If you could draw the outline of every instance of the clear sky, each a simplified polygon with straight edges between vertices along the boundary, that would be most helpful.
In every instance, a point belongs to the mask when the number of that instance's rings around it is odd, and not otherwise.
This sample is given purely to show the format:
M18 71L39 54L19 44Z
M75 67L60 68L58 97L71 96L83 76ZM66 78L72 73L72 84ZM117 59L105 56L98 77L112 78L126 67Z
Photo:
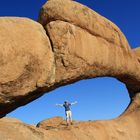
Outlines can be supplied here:
M125 109L129 103L130 100L125 85L113 78L95 78L97 79L84 80L71 85L62 87L55 90L47 94L27 105L19 108L12 112L6 115L10 117L15 117L27 123L35 124L44 119L55 116L60 116L64 117L64 109L60 107L55 106L56 103L63 103L64 100L74 101L77 100L79 104L72 106L73 118L77 120L92 120L109 119L114 118L121 114ZM133 48L140 46L140 15L139 17L140 9L140 0L111 0L113 1L107 0L76 0L79 2L84 4L93 9L105 17L109 19L119 26L119 28L123 31L127 38L130 44ZM36 21L38 17L39 10L46 0L26 0L22 1L18 0L0 0L0 16L11 16L28 17Z

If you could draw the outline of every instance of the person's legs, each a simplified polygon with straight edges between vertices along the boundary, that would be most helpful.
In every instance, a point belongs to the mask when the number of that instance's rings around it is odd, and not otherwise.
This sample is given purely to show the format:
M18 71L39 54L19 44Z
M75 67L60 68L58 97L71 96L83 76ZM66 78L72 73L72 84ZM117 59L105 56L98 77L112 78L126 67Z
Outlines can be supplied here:
M72 113L73 112L69 111L69 118L71 125L72 123Z
M64 112L66 113L66 124L69 125L69 112L68 111Z

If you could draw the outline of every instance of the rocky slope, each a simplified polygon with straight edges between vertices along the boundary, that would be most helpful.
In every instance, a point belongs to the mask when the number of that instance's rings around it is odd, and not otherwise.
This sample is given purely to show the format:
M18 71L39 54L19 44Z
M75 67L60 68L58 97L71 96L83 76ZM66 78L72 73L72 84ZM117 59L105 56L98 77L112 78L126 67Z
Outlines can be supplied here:
M87 139L110 140L140 140L140 122L139 117L140 113L140 72L139 49L131 50L127 40L119 28L110 21L87 7L70 0L50 0L44 4L40 12L39 21L41 24L26 18L8 17L1 17L0 20L0 97L0 118L16 108L32 101L49 91L61 86L75 82L83 79L107 76L113 77L124 83L130 94L131 102L126 111L117 119L108 121L92 122L79 122L77 127L71 127L69 131L61 129L61 124L60 129L52 130L46 130L32 126L26 125L20 122L7 122L0 120L0 135L2 140L9 139L19 140L20 136L17 135L26 135L21 138L24 139L55 139L60 140L67 138L72 139L89 140ZM14 130L18 130L18 133Z
M38 130L35 126L33 126L25 124L22 122L13 118L2 118L0 121L0 140L45 140L44 137L45 131L43 131L43 129ZM47 137L46 138L47 140Z
M17 120L9 118L3 119L0 120L0 131L0 139L3 140L33 140L64 140L68 139L69 140L73 139L74 140L139 140L140 138L140 125L135 125L140 123L140 118L140 110L138 110L136 111L131 112L131 116L130 114L122 118L121 117L113 120L101 121L85 121L87 122L81 121L74 121L73 125L67 127L65 122L62 117L57 117L46 120L43 121L38 124L37 127L30 125L25 124Z

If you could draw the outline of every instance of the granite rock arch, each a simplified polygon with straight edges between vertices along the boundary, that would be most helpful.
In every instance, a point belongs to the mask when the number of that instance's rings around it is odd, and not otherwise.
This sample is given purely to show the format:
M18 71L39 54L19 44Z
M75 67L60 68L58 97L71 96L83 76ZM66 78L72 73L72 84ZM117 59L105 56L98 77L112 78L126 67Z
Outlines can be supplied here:
M107 76L113 77L119 80L125 84L129 92L131 98L131 102L128 108L120 118L130 117L135 123L140 122L138 116L140 112L140 76L139 49L133 50L131 49L127 40L123 34L117 26L92 10L76 2L67 0L49 0L42 8L40 12L39 21L41 24L35 22L29 19L23 18L9 18L11 17L0 18L0 51L1 54L0 59L0 69L1 73L0 78L0 116L3 117L9 112L22 105L26 104L39 97L45 93L58 87L75 82L79 80L83 79ZM137 135L138 138L140 135Z

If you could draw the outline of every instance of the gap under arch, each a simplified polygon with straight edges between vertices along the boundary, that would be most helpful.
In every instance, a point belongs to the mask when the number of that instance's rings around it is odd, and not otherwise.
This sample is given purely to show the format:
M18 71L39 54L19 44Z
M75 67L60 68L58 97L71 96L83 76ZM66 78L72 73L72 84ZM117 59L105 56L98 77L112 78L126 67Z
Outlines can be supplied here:
M7 115L7 117L12 117L17 118L28 124L36 124L41 121L48 118L56 116L60 116L65 117L64 109L60 107L56 107L55 104L58 103L63 103L65 99L71 102L77 100L78 104L71 107L71 109L73 113L73 119L78 120L107 120L115 118L121 115L125 110L129 104L130 102L130 98L127 90L124 84L117 80L118 79L107 77L102 77L100 78L96 78L84 80L82 80L73 84L61 87L54 90L46 94L32 102L24 106L20 107Z

